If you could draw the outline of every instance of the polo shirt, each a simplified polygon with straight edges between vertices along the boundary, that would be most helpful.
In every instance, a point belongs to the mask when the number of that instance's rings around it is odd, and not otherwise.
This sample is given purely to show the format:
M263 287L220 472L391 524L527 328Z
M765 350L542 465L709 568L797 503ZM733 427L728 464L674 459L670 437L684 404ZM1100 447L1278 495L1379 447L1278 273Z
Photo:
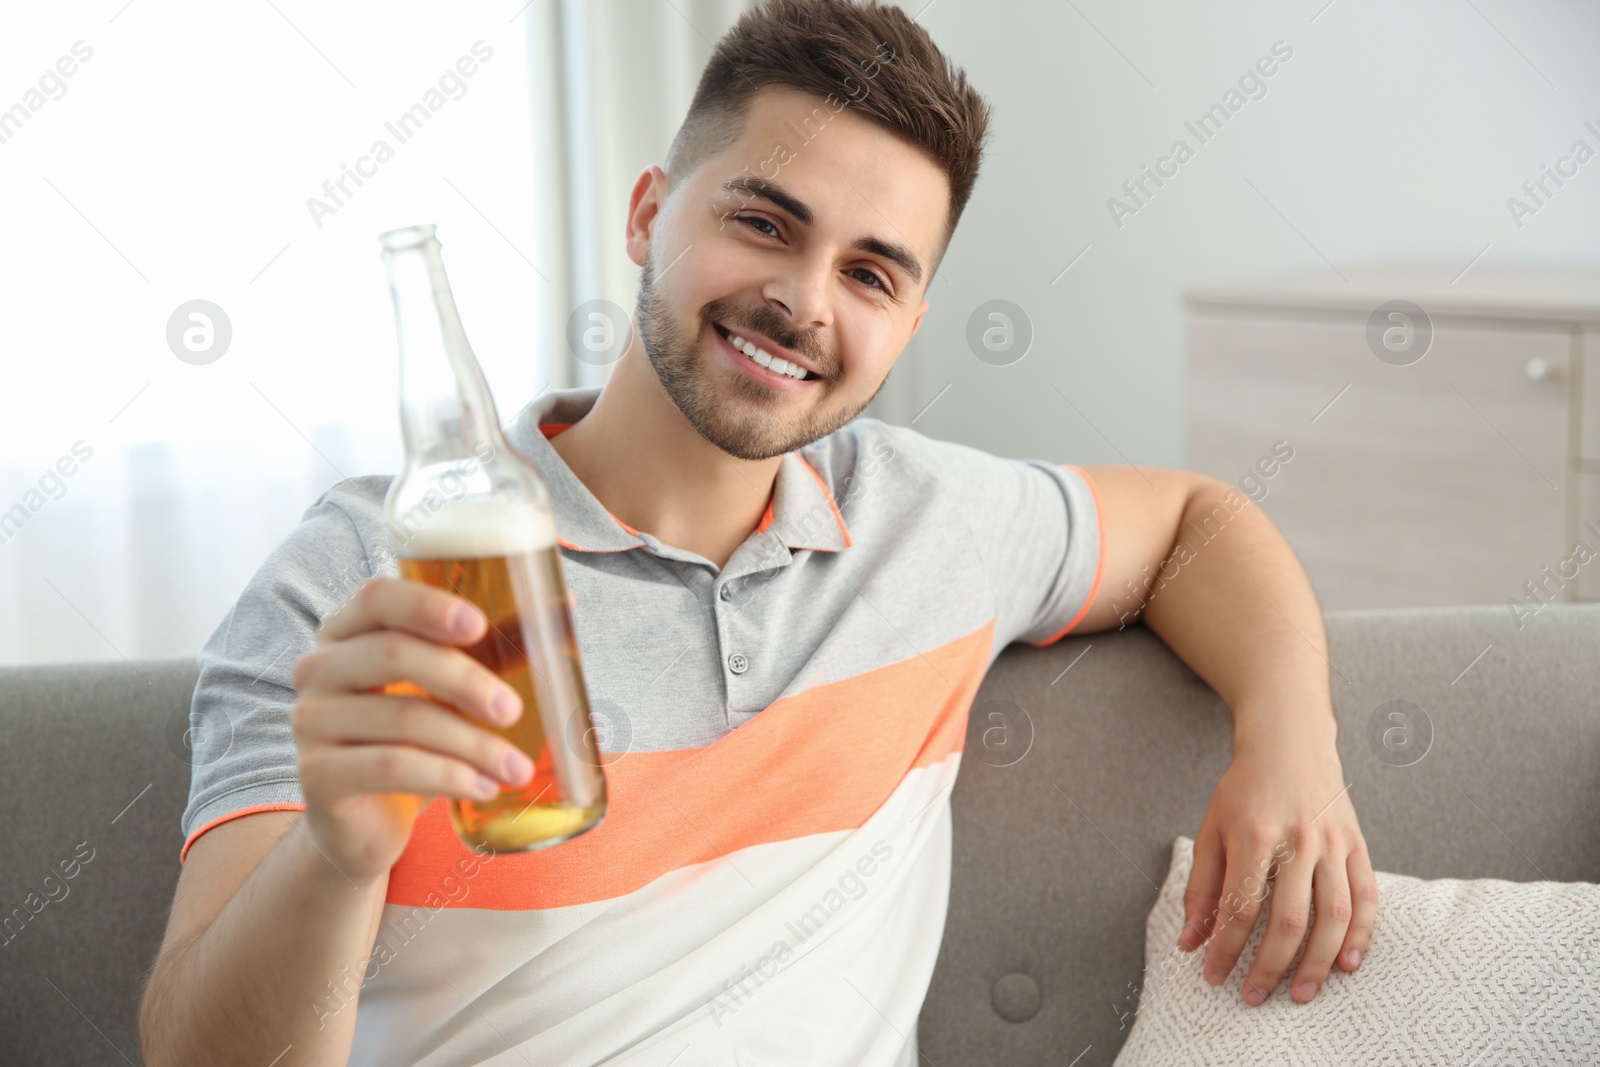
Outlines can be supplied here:
M523 409L506 429L506 442L533 462L549 484L564 577L575 596L574 629L603 754L609 806L601 824L569 842L533 853L470 849L454 834L445 797L423 811L390 877L374 950L317 991L307 1013L357 1012L351 1065L794 1064L910 1065L917 1060L916 1025L942 937L950 877L950 794L961 760L968 712L986 670L1010 642L1050 645L1082 619L1100 584L1103 561L1099 492L1076 465L1004 458L865 416L781 458L766 513L723 567L616 520L568 467L547 440L585 415L600 388L550 390ZM290 724L293 663L312 648L318 624L372 575L398 575L383 504L391 476L364 476L334 484L275 548L201 651L191 713L196 740L180 863L198 836L240 815L304 809Z

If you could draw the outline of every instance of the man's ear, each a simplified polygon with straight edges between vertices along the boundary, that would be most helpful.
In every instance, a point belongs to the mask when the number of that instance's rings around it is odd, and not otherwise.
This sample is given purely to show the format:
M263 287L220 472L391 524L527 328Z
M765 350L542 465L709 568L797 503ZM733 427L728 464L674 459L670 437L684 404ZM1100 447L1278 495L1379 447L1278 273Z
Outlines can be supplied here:
M908 340L916 334L925 313L929 309L929 304L924 298L917 312L910 335L908 336Z
M647 259L656 223L659 219L668 189L668 180L661 168L653 164L641 173L631 192L625 242L627 252L636 265L643 266Z

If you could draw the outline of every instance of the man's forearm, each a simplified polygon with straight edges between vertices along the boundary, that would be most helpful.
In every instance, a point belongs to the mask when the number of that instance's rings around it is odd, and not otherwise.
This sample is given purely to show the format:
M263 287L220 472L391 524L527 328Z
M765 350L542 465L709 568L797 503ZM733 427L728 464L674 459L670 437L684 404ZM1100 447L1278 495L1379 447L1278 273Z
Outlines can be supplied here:
M1333 742L1336 730L1329 680L1330 665L1320 607L1308 578L1289 545L1261 509L1228 484L1207 479L1192 492L1172 552L1156 576L1142 616L1146 625L1223 697L1233 714L1235 750L1309 738Z
M208 926L167 953L155 970L140 1013L141 1046L149 1067L223 1067L234 1064L264 1067L292 1045L293 1051L283 1063L340 1067L349 1062L363 962L370 955L376 936L375 916L382 908L383 882L353 885L324 861L299 830L285 834ZM347 1000L329 1001L329 981Z

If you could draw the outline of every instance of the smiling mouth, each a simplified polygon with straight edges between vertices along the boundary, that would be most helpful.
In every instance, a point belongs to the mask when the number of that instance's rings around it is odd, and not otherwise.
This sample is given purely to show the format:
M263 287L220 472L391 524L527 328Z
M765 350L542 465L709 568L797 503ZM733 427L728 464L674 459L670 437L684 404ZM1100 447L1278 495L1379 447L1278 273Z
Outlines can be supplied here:
M718 323L712 323L713 327L721 337L755 363L769 370L802 381L817 380L819 375L766 352L749 340L729 331Z

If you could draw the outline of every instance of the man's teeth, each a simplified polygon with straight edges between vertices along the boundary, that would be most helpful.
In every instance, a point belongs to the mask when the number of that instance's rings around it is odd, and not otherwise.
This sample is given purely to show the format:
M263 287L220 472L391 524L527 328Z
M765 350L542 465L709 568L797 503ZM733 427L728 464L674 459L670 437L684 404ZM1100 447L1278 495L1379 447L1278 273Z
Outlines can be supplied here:
M732 346L760 365L770 370L787 375L796 379L804 379L807 374L806 370L781 358L772 356L752 343L730 332L728 338Z

